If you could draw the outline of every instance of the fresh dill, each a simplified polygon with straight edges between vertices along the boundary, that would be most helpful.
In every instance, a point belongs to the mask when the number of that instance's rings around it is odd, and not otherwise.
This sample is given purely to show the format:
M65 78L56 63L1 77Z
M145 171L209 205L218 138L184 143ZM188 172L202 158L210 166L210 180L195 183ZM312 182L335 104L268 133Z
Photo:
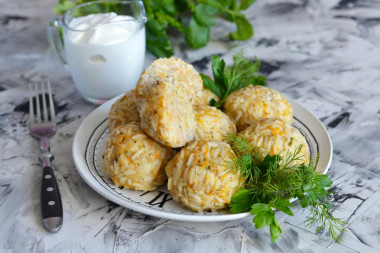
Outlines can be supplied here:
M271 240L274 242L281 235L282 231L276 219L274 209L281 211L293 217L293 213L290 209L293 205L289 200L297 197L302 208L310 208L311 217L306 221L307 225L318 225L316 233L328 226L329 236L337 242L341 241L340 234L344 229L345 222L333 216L332 212L333 208L331 201L333 194L329 189L333 182L327 175L320 175L315 170L317 160L312 163L308 164L297 162L303 158L300 154L302 146L298 146L294 153L289 152L285 155L269 155L257 154L250 149L249 145L243 136L239 135L230 135L226 138L232 143L232 147L236 154L236 158L231 164L231 168L239 172L245 180L245 187L238 190L233 196L230 205L230 209L232 213L237 213L250 211L255 216L253 220L256 228L261 228L266 226L270 227Z

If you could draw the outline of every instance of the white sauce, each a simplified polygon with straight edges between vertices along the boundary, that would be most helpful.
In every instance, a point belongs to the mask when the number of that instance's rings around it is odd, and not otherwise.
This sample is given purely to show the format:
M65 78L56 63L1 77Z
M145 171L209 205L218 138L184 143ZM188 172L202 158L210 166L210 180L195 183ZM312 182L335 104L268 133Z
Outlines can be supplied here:
M65 36L65 51L70 70L77 88L81 95L87 98L98 99L108 99L125 92L135 87L143 69L145 54L145 28L132 17L128 16L121 16L114 13L108 13L104 14L93 14L75 19L69 23L69 27L76 31L67 29Z

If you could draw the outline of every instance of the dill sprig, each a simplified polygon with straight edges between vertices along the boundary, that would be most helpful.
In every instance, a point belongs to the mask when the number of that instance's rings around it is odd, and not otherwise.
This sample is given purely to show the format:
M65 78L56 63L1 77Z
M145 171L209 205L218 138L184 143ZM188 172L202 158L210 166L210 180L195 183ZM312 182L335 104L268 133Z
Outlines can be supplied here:
M299 163L303 158L300 154L303 145L298 146L294 152L289 152L283 156L277 155L268 155L258 154L251 150L248 143L242 135L228 135L227 138L230 142L236 154L235 160L231 162L231 168L239 172L245 181L245 188L241 188L233 195L230 206L231 212L236 213L249 211L255 216L253 220L256 228L261 228L265 226L270 226L271 240L274 242L280 235L282 231L276 219L274 209L281 211L293 217L293 213L289 208L293 206L289 199L298 198L303 209L309 206L311 217L306 221L307 225L318 225L316 232L319 232L328 226L328 231L331 238L338 242L341 241L340 233L344 231L345 222L333 216L333 207L331 200L334 194L328 190L331 186L333 182L327 175L320 175L315 170L317 164L318 158L309 164Z

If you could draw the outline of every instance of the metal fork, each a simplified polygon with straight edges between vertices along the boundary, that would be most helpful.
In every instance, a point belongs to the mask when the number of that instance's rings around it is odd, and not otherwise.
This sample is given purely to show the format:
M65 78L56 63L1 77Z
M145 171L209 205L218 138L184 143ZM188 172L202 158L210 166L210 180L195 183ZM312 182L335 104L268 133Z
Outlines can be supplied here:
M29 130L32 136L39 138L41 142L40 147L41 154L40 154L39 159L43 166L43 173L41 189L41 207L43 222L45 226L49 231L54 233L59 231L63 222L63 212L61 199L58 187L53 170L51 166L51 162L54 158L54 156L50 151L50 147L48 141L48 137L56 133L57 127L55 116L55 112L50 83L49 81L42 81L39 83L30 83L29 88L30 97L29 100L29 112L30 116L29 125ZM47 107L46 90L46 86L48 91L48 98L49 104ZM42 106L40 103L40 97L42 97ZM32 98L34 93L35 99ZM50 109L48 113L48 108Z

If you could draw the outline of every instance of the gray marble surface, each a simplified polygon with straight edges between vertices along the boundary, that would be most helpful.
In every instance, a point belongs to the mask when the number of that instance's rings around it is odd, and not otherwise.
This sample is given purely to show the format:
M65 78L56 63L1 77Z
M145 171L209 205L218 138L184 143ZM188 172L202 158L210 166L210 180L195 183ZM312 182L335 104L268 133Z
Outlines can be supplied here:
M295 205L293 218L277 213L283 232L277 242L271 244L268 229L256 230L252 224L251 218L235 221L210 223L194 223L165 220L138 213L119 206L102 197L89 187L79 175L74 165L71 154L74 134L81 123L96 107L84 101L77 93L69 73L60 64L50 48L46 36L46 25L53 16L52 9L57 1L47 0L22 1L18 0L0 0L0 236L0 252L367 252L380 252L380 117L380 0L260 0L246 12L255 29L255 36L247 42L230 42L227 35L233 28L229 23L220 22L212 29L212 42L205 48L194 51L186 49L182 40L177 40L176 55L195 65L199 71L210 74L209 60L213 54L220 54L230 64L234 54L244 47L248 57L257 56L263 63L263 73L268 76L268 86L277 89L303 105L321 120L330 134L334 148L334 156L328 173L333 179L337 193L334 198L334 214L348 222L341 244L334 243L326 234L326 230L316 235L313 228L307 227L302 223L308 216L308 212ZM59 132L50 139L52 150L56 155L54 165L64 207L64 225L58 234L49 234L42 225L39 199L41 179L41 166L38 162L39 143L30 137L27 129L28 93L28 82L44 78L50 79L57 104Z

